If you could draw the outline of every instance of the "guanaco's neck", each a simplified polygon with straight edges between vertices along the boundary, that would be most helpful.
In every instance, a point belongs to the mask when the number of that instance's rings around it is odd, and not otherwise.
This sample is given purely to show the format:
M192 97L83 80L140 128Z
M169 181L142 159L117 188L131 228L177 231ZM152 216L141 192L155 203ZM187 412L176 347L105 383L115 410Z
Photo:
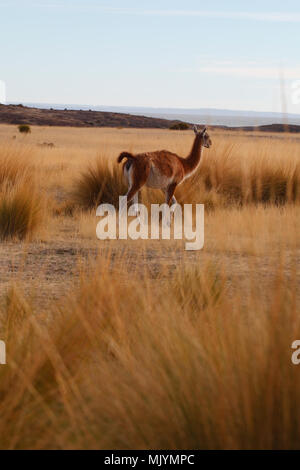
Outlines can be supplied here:
M202 135L198 133L195 137L193 145L190 153L188 157L184 159L182 159L183 164L185 173L187 175L195 170L200 162L202 150Z

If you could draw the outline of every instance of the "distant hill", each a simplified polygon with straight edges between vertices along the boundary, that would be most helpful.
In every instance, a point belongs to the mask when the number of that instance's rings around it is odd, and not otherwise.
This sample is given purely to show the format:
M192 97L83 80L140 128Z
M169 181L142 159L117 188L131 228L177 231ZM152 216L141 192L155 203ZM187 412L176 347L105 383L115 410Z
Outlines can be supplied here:
M0 123L5 124L15 124L13 125L25 124L43 126L58 126L81 127L114 127L137 128L154 128L167 129L176 124L183 122L177 119L172 120L159 117L153 117L124 113L100 111L84 109L54 109L50 108L46 109L19 105L0 105ZM241 130L246 131L279 132L285 132L300 133L300 125L275 123L266 125L256 126L228 126L220 125L208 126L211 128L235 131ZM192 128L193 124L189 122L189 127Z
M173 125L180 122L179 120L168 120L160 118L154 118L142 116L137 116L123 113L109 112L103 112L91 110L70 110L48 109L34 108L21 105L0 105L0 123L11 124L24 124L44 126L59 126L82 127L116 127L139 128L168 128Z
M127 114L150 117L175 121L175 120L198 124L204 123L211 126L223 126L236 127L257 126L287 123L294 125L300 125L300 114L272 112L250 111L234 110L211 108L157 108L151 107L94 105L72 104L23 103L22 104L28 107L47 109L53 108L63 110L66 108L72 110L88 110L105 112ZM19 103L9 103L13 105Z
M286 124L273 124L269 125L265 125L253 127L254 126L247 126L239 128L240 129L244 131L254 131L256 130L262 132L268 132L281 133L285 132L294 133L300 133L300 125ZM237 129L235 128L230 128L233 129Z

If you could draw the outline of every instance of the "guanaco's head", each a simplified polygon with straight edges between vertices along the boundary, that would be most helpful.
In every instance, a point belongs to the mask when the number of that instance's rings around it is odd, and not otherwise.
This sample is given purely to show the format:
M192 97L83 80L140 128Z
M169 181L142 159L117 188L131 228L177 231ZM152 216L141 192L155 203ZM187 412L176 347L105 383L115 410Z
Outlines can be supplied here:
M209 148L212 146L212 142L207 132L207 130L205 126L204 129L200 131L198 131L197 126L194 126L194 130L195 134L200 136L202 140L203 146L207 148Z

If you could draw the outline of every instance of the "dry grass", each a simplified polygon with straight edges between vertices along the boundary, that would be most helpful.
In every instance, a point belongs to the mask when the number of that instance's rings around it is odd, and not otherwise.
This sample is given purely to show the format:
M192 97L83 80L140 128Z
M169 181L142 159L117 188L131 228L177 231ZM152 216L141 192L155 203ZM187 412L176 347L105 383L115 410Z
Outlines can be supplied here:
M44 208L41 195L37 193L34 172L32 168L30 155L25 153L20 153L17 149L4 147L0 152L0 239L28 239L32 237L38 229L42 226L44 218L43 213Z
M290 362L290 345L300 327L294 280L285 281L280 270L269 294L272 300L266 303L263 291L250 279L246 289L230 295L225 288L230 278L213 266L194 269L192 275L189 266L176 270L171 287L166 281L155 285L155 297L150 280L125 279L110 271L106 268L82 279L79 290L62 304L43 315L47 320L42 321L22 296L14 291L9 293L2 314L6 341L9 346L8 365L1 368L1 448L21 448L190 449L234 449L299 448L300 416L298 402L300 383L298 371Z
M28 160L30 161L30 152L25 150L21 151L17 147L7 146L2 146L0 154L0 187L9 184L13 186L21 179L28 176L29 171L29 167Z
M299 141L291 137L213 134L213 149L204 153L201 168L177 193L180 202L205 202L208 210L205 221L205 246L201 252L185 253L183 242L121 241L98 242L95 238L96 216L92 207L100 201L115 203L123 189L120 172L113 162L123 149L134 152L167 148L182 155L187 154L192 141L191 133L160 131L57 129L33 128L25 143L18 135L12 148L9 142L16 129L0 125L0 152L25 156L25 166L36 182L36 195L46 197L47 237L23 247L16 241L3 243L1 247L1 279L8 279L1 297L0 336L7 343L7 366L0 366L0 447L4 449L89 449L93 448L114 449L233 449L299 449L300 411L298 404L300 381L298 370L291 362L291 343L299 337L299 264L300 260ZM0 174L13 192L18 193L20 172L2 164ZM145 191L142 198L147 202L158 202L162 196L154 191ZM55 148L39 147L40 142L54 142ZM8 277L11 264L15 267Z
M185 184L179 190L180 200L196 203L201 197L208 201L208 207L214 208L218 205L226 206L252 204L272 204L281 205L289 202L300 203L300 158L299 143L281 141L275 145L272 140L268 141L251 141L231 143L226 140L218 141L205 157L203 163L191 181L187 180Z
M122 173L115 163L113 163L104 159L99 159L92 165L90 165L83 171L74 184L73 197L75 204L85 209L95 208L102 203L108 203L118 207L119 195L126 193L126 187L123 181Z
M235 138L234 144L227 138L223 139L216 135L212 149L205 151L202 163L198 171L177 190L178 199L182 203L196 203L200 201L205 203L208 209L225 206L255 204L271 204L282 205L288 203L300 203L300 154L298 141L278 141L275 146L272 140L251 139L254 141ZM102 202L110 203L117 205L119 195L126 192L120 169L115 163L115 153L112 160L107 153L103 153L96 161L85 168L75 184L73 193L76 202L83 207L89 209ZM151 190L143 189L143 201L147 204L163 200L162 196ZM175 145L170 138L163 146L173 149ZM181 148L176 149L179 154L187 155L189 146L183 152Z
M1 240L18 238L20 240L26 238L31 238L41 226L44 219L43 212L44 208L39 197L36 193L33 187L29 187L28 182L15 184L14 187L6 187L1 190L0 195L0 236Z

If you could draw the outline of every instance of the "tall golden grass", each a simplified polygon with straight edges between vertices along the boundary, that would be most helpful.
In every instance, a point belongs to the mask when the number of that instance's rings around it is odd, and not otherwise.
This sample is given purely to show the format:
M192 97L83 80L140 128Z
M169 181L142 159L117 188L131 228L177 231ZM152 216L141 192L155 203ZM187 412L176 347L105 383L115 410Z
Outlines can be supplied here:
M189 265L178 268L171 284L162 280L154 285L149 279L127 278L105 269L83 278L78 291L43 315L42 320L16 289L9 292L1 315L8 349L7 366L0 368L1 399L0 410L1 447L7 449L37 448L170 449L271 449L299 448L300 415L298 404L300 377L296 366L292 365L290 346L300 328L294 277L287 283L279 268L266 302L264 292L250 279L246 290L230 292L227 287L229 276L218 267L209 265L206 269L196 267L191 274Z
M43 220L43 211L44 207L41 203L40 199L32 187L28 187L28 181L25 183L19 183L13 187L6 187L1 189L0 196L0 239L11 239L15 238L20 239L31 238L35 232L40 226Z
M177 190L178 199L180 203L197 203L202 202L206 203L208 209L225 206L255 204L271 204L282 205L288 203L300 203L300 154L298 144L291 143L285 146L281 143L277 146L264 143L260 146L259 141L255 144L231 143L226 140L221 142L217 140L216 144L203 156L203 160L196 173L181 186ZM127 188L122 177L121 166L104 156L99 158L82 170L74 185L73 194L74 202L84 208L92 208L103 202L117 205L119 195L125 195ZM161 194L157 195L158 191L143 189L143 200L146 204L163 199Z
M23 141L16 137L13 147L3 139L11 139L12 129L5 126L0 130L0 180L7 201L21 201L20 207L8 210L13 223L25 212L24 203L29 205L30 221L37 200L48 199L44 207L52 237L41 250L39 244L31 244L40 255L51 250L51 266L55 266L56 254L68 252L99 246L98 258L92 262L85 257L86 269L79 265L80 280L59 300L50 300L57 294L53 287L47 290L47 304L35 299L29 284L14 283L0 295L0 339L7 342L7 365L0 367L0 448L6 449L299 449L300 413L298 405L300 378L298 368L291 363L291 343L299 337L299 209L299 142L289 136L285 138L212 134L213 148L204 152L199 172L177 189L178 202L204 203L209 210L205 220L205 246L203 252L184 254L181 242L123 241L96 242L94 206L101 202L117 203L119 195L125 192L120 167L115 166L115 159L122 149L134 152L167 148L183 156L187 154L192 142L192 134L167 131L36 129ZM161 193L149 190L142 193L143 202L159 202L163 197ZM40 141L55 142L55 147L50 150L39 146ZM39 272L33 280L46 290ZM17 238L4 247L19 249ZM44 223L38 220L31 234L37 233ZM27 177L33 183L24 186Z
M123 180L121 172L117 165L105 159L99 159L93 164L89 164L86 169L84 169L74 184L73 195L74 202L85 209L90 209L96 207L103 202L118 206L119 196L126 193L126 186Z
M71 198L81 207L93 206L99 202L118 201L119 191L126 191L121 175L121 167L114 164L120 152L126 150L135 153L165 148L182 156L186 156L191 148L193 137L191 132L170 131L160 130L100 129L35 128L26 141L20 137L14 140L14 148L22 153L32 151L39 154L35 160L41 186L47 191L51 189L54 194L58 187L64 194L64 199ZM213 148L204 151L199 171L177 189L178 199L183 202L207 202L207 206L212 207L235 204L244 205L249 203L278 204L289 202L299 202L300 156L298 138L288 134L282 135L249 134L209 131L213 141ZM6 148L11 146L10 140L16 130L10 126L2 126L0 130L0 141L4 141ZM146 191L143 197L146 201L163 200L160 192ZM56 148L50 149L39 146L42 141L54 142Z
M19 239L30 238L41 225L43 218L43 208L41 195L37 194L35 180L30 161L26 160L27 155L9 148L5 148L0 150L0 239L11 239L15 238Z
M195 203L202 195L214 206L218 203L225 206L252 204L275 204L280 205L290 202L295 203L300 201L300 158L299 145L292 142L284 144L281 142L276 145L271 142L241 142L233 143L226 141L221 142L217 141L212 150L206 153L201 165L190 181L187 180L183 186L179 188L180 200L184 201L188 200ZM211 195L211 201L207 197Z

